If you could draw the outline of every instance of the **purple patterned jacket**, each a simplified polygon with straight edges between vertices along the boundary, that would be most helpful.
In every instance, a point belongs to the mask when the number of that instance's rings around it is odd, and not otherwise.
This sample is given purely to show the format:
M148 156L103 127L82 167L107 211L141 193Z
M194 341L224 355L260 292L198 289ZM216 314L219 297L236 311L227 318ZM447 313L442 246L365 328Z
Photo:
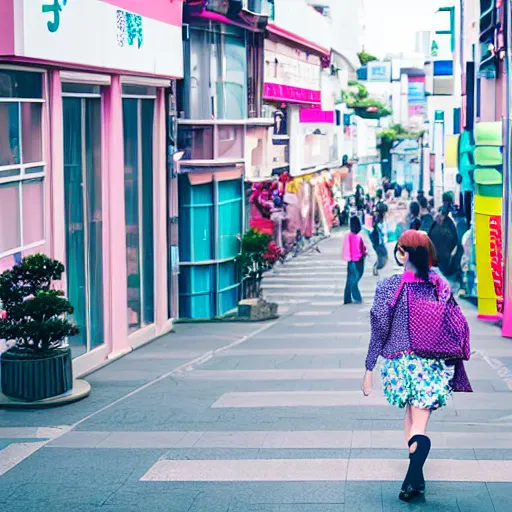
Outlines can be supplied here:
M397 275L384 279L378 283L373 306L371 312L371 335L369 348L366 360L366 370L373 370L380 355L389 360L411 352L411 345L409 335L408 306L407 294L402 294L394 307L394 318L392 309L390 306L403 278L407 282L413 282L418 279L410 272L405 272L403 276ZM455 375L452 385L455 392L471 392L471 386L463 365L463 361L452 361L455 366ZM429 280L436 286L439 296L449 298L451 291L447 282L435 272L431 271ZM393 321L393 329L390 328Z

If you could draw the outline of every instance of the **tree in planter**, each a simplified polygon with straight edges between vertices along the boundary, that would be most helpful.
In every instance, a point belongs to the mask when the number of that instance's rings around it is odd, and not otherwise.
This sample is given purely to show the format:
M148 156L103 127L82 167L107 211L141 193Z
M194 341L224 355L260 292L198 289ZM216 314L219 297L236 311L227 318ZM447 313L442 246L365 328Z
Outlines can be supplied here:
M72 388L71 355L69 347L63 346L66 338L78 334L78 327L67 319L66 315L73 314L73 308L62 292L51 288L54 282L61 279L64 272L64 265L41 254L37 254L26 258L18 265L0 275L0 300L4 312L0 317L0 339L15 341L15 346L2 354L2 390L7 396L33 401L64 393Z

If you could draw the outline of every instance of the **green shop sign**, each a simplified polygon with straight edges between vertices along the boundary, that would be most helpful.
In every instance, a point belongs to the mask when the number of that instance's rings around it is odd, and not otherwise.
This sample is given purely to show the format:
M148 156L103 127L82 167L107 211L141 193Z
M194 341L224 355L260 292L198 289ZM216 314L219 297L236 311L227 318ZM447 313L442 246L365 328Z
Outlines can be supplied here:
M51 13L53 18L47 22L47 27L50 32L55 33L59 29L60 23L60 12L62 11L62 7L67 5L67 0L53 0L53 3L43 3L42 8L42 13L46 14Z

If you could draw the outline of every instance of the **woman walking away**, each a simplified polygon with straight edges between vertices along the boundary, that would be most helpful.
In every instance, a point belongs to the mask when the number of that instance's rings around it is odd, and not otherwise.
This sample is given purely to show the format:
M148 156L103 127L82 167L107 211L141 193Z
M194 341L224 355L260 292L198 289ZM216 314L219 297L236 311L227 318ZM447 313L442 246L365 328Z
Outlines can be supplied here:
M379 276L379 270L382 270L386 266L388 259L388 252L386 246L386 235L385 233L386 229L384 221L384 214L382 211L378 211L375 218L374 227L370 235L370 239L374 250L377 256L377 260L373 267L373 276Z
M347 278L344 297L344 303L349 304L353 302L360 304L362 300L361 294L358 287L358 284L364 273L364 262L367 252L366 247L360 234L362 228L360 220L356 215L350 218L350 232L344 237L343 256L344 260L348 262L348 267Z
M378 284L371 314L371 339L366 362L366 370L361 391L367 396L372 392L372 372L380 355L385 361L381 369L384 392L389 403L405 410L405 438L409 448L409 467L398 498L408 502L425 492L423 468L431 447L431 442L426 433L427 424L432 411L443 407L453 392L472 392L471 386L465 372L463 361L470 358L469 331L468 324L453 296L447 283L431 269L437 262L435 249L427 234L422 231L408 230L402 234L395 249L395 257L398 264L405 267L402 276L397 275L383 280Z

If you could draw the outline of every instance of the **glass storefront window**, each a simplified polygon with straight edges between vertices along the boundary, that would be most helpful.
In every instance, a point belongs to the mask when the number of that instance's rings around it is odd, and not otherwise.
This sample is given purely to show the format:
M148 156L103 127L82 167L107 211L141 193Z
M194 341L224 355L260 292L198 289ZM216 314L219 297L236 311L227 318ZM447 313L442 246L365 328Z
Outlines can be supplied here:
M42 74L36 72L20 70L0 69L0 98L34 99L38 99L42 100L43 96L43 87Z
M25 226L24 235L24 243L30 245L44 239L44 188L42 179L25 180L22 185L23 225Z
M23 162L27 164L30 163L42 162L42 104L38 103L21 103L22 139Z
M247 117L247 87L246 83L247 69L247 56L246 52L245 41L231 36L219 35L217 43L221 51L221 55L218 60L219 78L217 82L217 96L218 108L217 117L220 119L243 119Z
M133 332L144 326L154 322L154 247L153 202L153 142L155 101L150 98L123 98L124 151L125 171L125 206L127 253L128 323L129 331Z
M19 103L0 103L0 166L7 166L20 164L20 137L19 114Z
M64 163L65 197L66 261L68 285L68 296L75 309L73 316L74 320L80 328L80 334L69 340L74 358L104 343L103 300L102 188L101 173L101 97L93 98L67 97L64 93L63 108L64 136Z
M21 223L19 207L20 195L20 187L19 182L0 184L0 217L1 221L0 238L0 254L8 251L21 245Z
M42 73L0 69L0 136L0 258L44 246L44 185L45 163L43 159L42 110L44 102L42 98Z
M233 27L224 27L222 29L230 33L220 32L220 27L214 27L212 32L205 31L200 29L192 29L188 49L189 61L187 65L186 82L183 89L185 106L185 110L191 119L246 119L248 109L247 86L247 52L244 34Z

